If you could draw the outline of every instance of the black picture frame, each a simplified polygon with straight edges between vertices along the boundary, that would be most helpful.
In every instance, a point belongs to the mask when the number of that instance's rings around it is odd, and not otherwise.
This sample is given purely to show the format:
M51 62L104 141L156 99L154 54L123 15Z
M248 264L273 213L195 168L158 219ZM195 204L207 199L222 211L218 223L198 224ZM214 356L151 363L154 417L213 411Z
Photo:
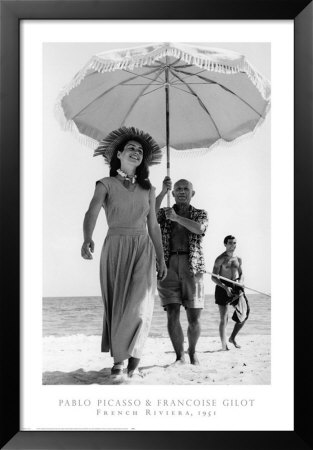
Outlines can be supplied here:
M301 0L206 0L130 0L108 1L66 0L60 1L38 0L0 0L1 10L1 110L0 185L0 276L1 316L0 339L1 357L0 382L1 396L0 447L6 449L92 449L96 448L115 449L183 449L187 448L202 449L300 449L313 448L313 394L311 369L313 336L311 331L312 309L312 296L309 282L312 272L311 242L313 202L312 195L313 189L313 134L312 129L313 113L313 2ZM294 249L295 278L294 315L295 336L294 355L295 366L294 374L295 412L294 431L240 431L162 432L150 431L146 432L36 431L20 431L19 415L20 403L20 296L19 276L21 272L20 263L20 180L19 89L20 77L19 72L20 22L24 19L131 19L256 20L292 20L294 24L295 127L294 156L294 242L281 243L289 246L291 258ZM283 167L283 148L282 153L282 171Z

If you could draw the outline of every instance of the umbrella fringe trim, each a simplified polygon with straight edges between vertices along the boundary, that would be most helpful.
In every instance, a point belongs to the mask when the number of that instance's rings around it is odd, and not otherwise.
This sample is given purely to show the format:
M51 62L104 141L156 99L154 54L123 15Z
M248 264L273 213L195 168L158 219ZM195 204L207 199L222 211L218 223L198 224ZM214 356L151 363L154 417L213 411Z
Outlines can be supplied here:
M231 147L238 144L242 140L253 136L266 119L267 115L271 108L271 102L269 101L263 116L259 120L252 131L246 133L230 141L221 138L209 147L198 148L200 147L184 149L177 149L170 147L175 156L181 157L196 156L201 156L214 149L217 145L225 147ZM98 147L99 143L98 141L84 134L80 133L74 121L66 119L61 103L61 95L59 100L56 104L54 110L55 116L64 131L71 131L77 140L83 144L94 150Z
M136 68L151 64L155 61L167 55L181 58L185 62L213 72L229 74L236 74L240 72L245 72L253 84L258 90L264 99L269 101L270 97L270 85L269 81L253 68L253 66L245 60L239 64L233 65L221 64L213 61L206 58L196 57L178 49L170 48L161 51L158 49L148 56L125 59L123 61L101 60L98 56L93 56L81 70L74 77L71 82L62 89L57 102L61 105L62 99L73 89L81 83L90 69L94 70L100 73L111 72L111 71L127 69L131 70L136 67Z
M61 127L65 131L70 131L77 140L82 144L94 150L98 147L99 143L98 141L88 136L83 134L78 130L77 126L73 120L67 120L64 114L63 109L61 105L61 100L56 103L54 110L54 114Z
M269 103L265 116L260 119L253 130L245 134L238 137L231 141L227 141L222 138L218 140L213 144L209 147L205 147L201 148L198 147L185 149L176 149L171 146L171 156L178 158L199 157L204 155L214 150L217 146L226 148L230 148L234 146L239 144L243 140L248 139L253 137L265 120L266 116L270 109L270 105ZM98 147L99 143L98 141L80 133L74 121L70 120L65 122L67 123L63 130L68 130L72 132L73 136L82 144L94 150ZM165 154L165 146L160 150Z
M221 148L230 148L235 146L239 144L243 140L249 139L253 138L257 131L261 126L265 120L268 113L271 107L270 102L267 106L264 116L260 118L253 130L246 133L230 141L226 141L225 139L221 138L213 143L210 147L197 147L185 149L176 149L171 146L171 156L178 158L178 159L192 157L199 157L204 155L214 150L218 146Z
M69 128L68 128L76 139L82 144L93 150L95 150L99 144L100 143L96 140L81 133L80 133L75 124L73 121L70 121Z
M62 109L61 101L63 97L63 96L59 97L54 107L54 115L60 125L62 129L66 131L69 129L70 129L69 124L72 121L67 119L66 119L63 108Z
M99 144L99 142L79 132L74 122L71 121L71 127L70 129L74 137L82 144L93 150L95 150Z

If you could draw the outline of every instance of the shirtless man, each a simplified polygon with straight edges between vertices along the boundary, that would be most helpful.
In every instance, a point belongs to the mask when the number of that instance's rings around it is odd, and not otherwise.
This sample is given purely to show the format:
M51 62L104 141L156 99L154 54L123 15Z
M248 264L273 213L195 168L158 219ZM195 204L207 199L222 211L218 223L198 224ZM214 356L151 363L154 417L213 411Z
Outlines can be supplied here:
M236 322L232 333L229 340L236 348L240 348L235 338L247 319L249 314L249 305L243 290L243 282L242 261L240 257L234 254L236 247L236 237L229 235L224 238L224 243L226 250L216 258L213 269L213 273L240 283L241 287L212 275L211 279L217 285L215 291L215 303L219 306L220 320L219 330L223 351L229 350L226 340L226 328L228 321L228 305L231 304L236 308L232 319Z
M190 202L195 193L191 182L184 179L175 182L172 194L176 203L170 208L160 208L161 203L168 190L172 188L171 178L166 177L163 182L162 190L156 198L156 208L157 218L161 228L165 262L168 268L167 277L163 280L158 280L158 291L162 305L167 313L167 323L169 335L176 354L176 363L185 363L184 344L184 337L180 321L180 309L181 305L185 306L188 323L187 333L189 346L188 351L191 364L198 365L199 361L196 352L196 345L200 335L200 317L204 304L203 274L205 270L202 246L202 240L207 228L208 220L206 211L194 208Z

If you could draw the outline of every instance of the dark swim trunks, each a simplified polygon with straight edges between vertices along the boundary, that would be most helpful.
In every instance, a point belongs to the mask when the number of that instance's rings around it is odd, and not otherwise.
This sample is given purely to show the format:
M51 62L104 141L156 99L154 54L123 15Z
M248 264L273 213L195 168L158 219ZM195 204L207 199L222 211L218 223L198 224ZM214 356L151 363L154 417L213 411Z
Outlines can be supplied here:
M219 305L224 306L231 304L235 309L232 319L237 323L241 323L248 319L250 311L248 300L244 292L244 289L225 280L226 281L222 280L224 284L232 288L233 295L229 298L228 296L224 288L223 288L216 284L215 295L215 303Z

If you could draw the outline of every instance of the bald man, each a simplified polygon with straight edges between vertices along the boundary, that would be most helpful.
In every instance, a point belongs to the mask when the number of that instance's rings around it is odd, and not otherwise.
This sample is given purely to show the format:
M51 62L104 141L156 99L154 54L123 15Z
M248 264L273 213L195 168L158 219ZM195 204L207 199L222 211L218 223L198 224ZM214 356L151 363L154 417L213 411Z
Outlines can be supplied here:
M203 275L206 271L204 261L202 243L208 224L208 216L205 210L194 208L190 203L192 198L195 194L192 183L188 180L183 179L176 181L172 194L176 203L170 208L159 208L168 190L172 190L172 183L170 177L165 177L160 194L156 198L156 208L157 218L161 228L165 261L168 267L167 278L158 281L158 291L162 305L167 314L167 325L170 338L176 354L176 364L185 364L184 337L180 321L180 309L183 305L187 313L188 327L187 333L189 346L188 351L191 364L198 365L199 361L196 352L196 346L201 332L200 323L201 312L204 306L204 298Z

